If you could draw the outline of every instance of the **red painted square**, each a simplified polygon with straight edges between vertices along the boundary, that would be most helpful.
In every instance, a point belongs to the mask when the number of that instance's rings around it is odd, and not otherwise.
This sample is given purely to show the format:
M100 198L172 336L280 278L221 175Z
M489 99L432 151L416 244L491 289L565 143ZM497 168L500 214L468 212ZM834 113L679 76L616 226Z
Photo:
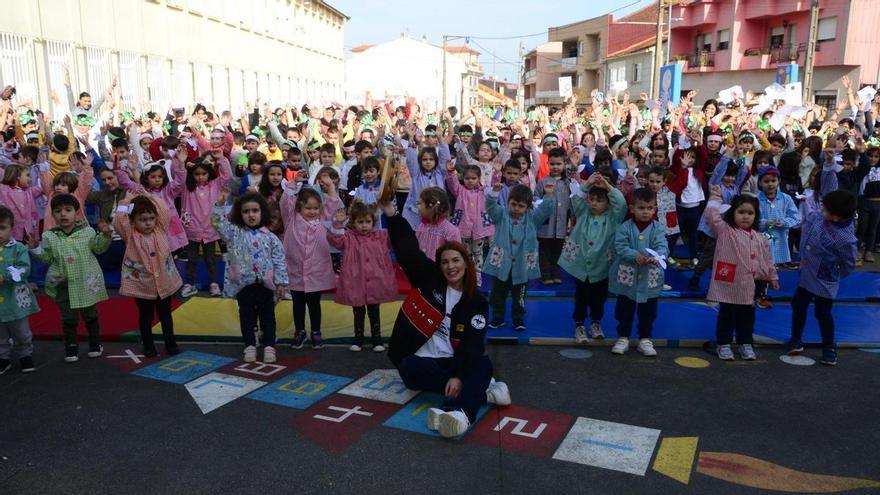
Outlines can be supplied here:
M714 275L714 279L720 281L732 283L735 279L737 265L721 261L717 261Z
M143 354L143 350L140 344L113 344L103 343L104 349L102 359L114 367L124 372L130 372L155 363L170 356L163 352L165 347L160 344L156 346L159 351L159 356L151 358L145 358ZM80 350L81 358L88 351L88 346L80 344Z
M399 409L400 405L381 402L339 394L333 394L300 414L292 422L293 428L300 433L331 453L339 453L346 449L370 429L382 423Z
M297 356L295 357L278 357L277 363L265 364L260 362L248 363L241 361L237 361L216 371L218 372L267 382L273 382L307 365L316 358L313 356Z
M500 445L502 449L543 457L551 456L568 431L574 419L571 415L514 405L508 407L493 408L472 429L463 439L468 442L495 447Z

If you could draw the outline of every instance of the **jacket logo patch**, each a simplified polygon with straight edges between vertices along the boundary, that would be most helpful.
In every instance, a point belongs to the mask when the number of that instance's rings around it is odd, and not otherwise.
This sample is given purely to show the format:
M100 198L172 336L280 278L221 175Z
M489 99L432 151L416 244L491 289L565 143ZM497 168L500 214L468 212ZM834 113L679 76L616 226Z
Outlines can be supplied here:
M713 278L716 280L724 282L733 283L735 279L737 265L721 261L717 261L715 272Z
M478 330L482 330L486 324L486 320L483 315L477 314L471 319L470 323L472 327Z

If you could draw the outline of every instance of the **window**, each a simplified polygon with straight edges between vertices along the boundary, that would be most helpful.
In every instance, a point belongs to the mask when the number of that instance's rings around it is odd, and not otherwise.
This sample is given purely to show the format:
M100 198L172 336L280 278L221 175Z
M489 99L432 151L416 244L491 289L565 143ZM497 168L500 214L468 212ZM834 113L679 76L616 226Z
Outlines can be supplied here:
M632 82L642 82L642 63L634 63L632 70Z
M626 80L626 69L625 65L618 65L610 68L609 81L611 84Z
M828 41L836 39L837 21L836 17L828 17L830 18L819 19L818 24L818 30L817 41Z
M837 104L837 95L836 91L815 91L813 100L815 104L829 108L835 108Z
M771 29L770 37L769 42L771 49L777 48L781 48L784 42L784 34L785 30L784 27L779 26Z
M706 52L711 52L712 48L712 33L703 33L697 35L695 46L695 53Z
M729 39L730 33L729 28L725 30L718 31L718 38L717 49L718 51L723 50L727 50L729 47Z

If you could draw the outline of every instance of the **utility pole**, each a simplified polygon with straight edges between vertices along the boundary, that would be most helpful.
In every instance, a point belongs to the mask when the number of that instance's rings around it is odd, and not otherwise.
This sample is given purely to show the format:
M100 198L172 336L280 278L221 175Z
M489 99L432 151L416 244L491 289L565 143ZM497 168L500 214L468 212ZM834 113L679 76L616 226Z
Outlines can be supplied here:
M662 43L663 35L663 27L664 23L663 18L663 4L662 0L657 0L657 27L656 40L654 54L653 80L651 93L653 98L659 98L660 82L660 73L663 57Z
M805 60L803 86L803 102L813 102L812 94L813 72L818 31L819 0L811 0L810 13L810 21L806 55Z
M671 37L673 6L674 0L667 0L668 2L667 26L666 57L666 64L669 64L671 59Z
M517 89L516 98L517 108L519 112L524 112L524 74L523 43L521 39L518 46L519 66L518 70L519 78Z
M443 40L442 67L442 93L441 98L442 104L442 108L441 112L447 110L447 69L446 65L447 49L447 35L443 35Z

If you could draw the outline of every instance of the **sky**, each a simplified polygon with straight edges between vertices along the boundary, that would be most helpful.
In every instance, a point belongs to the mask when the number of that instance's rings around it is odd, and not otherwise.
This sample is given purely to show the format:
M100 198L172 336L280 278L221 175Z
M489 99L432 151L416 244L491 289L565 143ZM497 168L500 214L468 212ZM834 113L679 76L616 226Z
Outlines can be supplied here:
M362 44L378 44L396 39L403 33L408 33L411 38L421 39L423 35L431 42L441 46L443 35L472 37L466 44L481 52L480 60L486 77L496 73L499 80L517 81L518 77L518 42L523 42L525 52L546 41L548 27L567 24L613 12L615 19L651 4L653 0L604 0L600 2L561 0L544 1L526 0L449 0L438 2L422 2L410 0L327 0L331 5L350 17L345 26L345 40L346 58L350 55L350 48ZM465 45L466 39L450 40L448 44ZM511 37L511 39L481 39L481 37ZM549 4L553 4L554 8L545 8ZM515 38L524 35L534 36Z

